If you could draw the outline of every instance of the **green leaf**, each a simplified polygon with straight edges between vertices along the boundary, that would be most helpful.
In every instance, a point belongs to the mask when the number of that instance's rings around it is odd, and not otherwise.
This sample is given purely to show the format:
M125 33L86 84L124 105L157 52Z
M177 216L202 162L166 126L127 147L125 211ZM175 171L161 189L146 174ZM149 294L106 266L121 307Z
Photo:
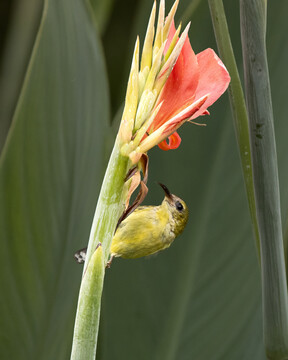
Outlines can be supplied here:
M12 13L5 41L4 52L1 59L0 95L0 107L1 111L0 132L0 154L5 143L20 92L27 66L40 22L43 5L43 0L33 0L26 2L19 0L13 0Z
M259 0L246 1L242 0L240 4L242 45L244 64L245 84L249 123L255 194L255 201L261 248L262 287L263 305L264 337L265 348L268 359L283 360L288 359L288 308L287 285L283 241L281 215L277 157L273 115L266 47L266 19L267 5L265 1Z
M230 73L231 78L231 82L228 89L230 104L233 116L235 130L242 167L243 176L245 184L251 217L259 258L260 260L260 254L259 233L256 212L254 189L252 169L251 150L249 134L249 129L248 118L243 91L230 37L226 17L222 0L209 0L209 6L215 35L221 58Z
M104 143L109 130L108 92L106 75L101 50L93 22L84 2L76 0L51 0L45 2L42 19L23 87L7 142L2 154L0 173L0 233L2 254L0 284L2 290L0 311L1 325L1 336L0 357L4 359L65 359L70 357L74 319L82 269L74 262L73 253L87 243L103 171Z
M97 24L97 27L100 33L104 32L106 27L113 8L114 2L114 0L108 0L104 1L100 0L90 0L91 7L92 7Z

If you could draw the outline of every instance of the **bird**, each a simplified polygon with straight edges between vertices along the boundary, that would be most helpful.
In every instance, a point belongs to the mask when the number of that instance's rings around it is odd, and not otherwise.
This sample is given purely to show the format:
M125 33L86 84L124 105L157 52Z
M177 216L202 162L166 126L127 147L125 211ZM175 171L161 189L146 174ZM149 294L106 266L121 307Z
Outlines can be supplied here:
M189 212L188 208L184 201L177 196L171 193L163 183L158 183L164 191L165 197L160 206L140 206L132 213L120 223L113 237L110 250L110 258L106 267L110 267L113 258L120 257L126 259L134 259L149 256L165 249L169 247L177 236L181 234L187 224ZM85 263L86 253L87 247L75 253L74 257L78 263Z

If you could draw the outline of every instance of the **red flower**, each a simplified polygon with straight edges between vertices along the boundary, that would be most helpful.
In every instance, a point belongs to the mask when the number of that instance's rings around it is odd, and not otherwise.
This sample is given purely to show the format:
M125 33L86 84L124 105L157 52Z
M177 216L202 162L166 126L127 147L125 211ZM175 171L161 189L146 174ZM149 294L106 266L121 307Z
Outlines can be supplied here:
M211 105L222 95L229 85L230 77L223 63L212 49L207 49L196 55L192 49L188 36L187 36L178 59L159 96L156 106L162 103L161 107L148 131L151 134L161 128L162 138L158 144L161 149L168 150L177 148L181 144L181 139L176 130L185 122L196 118L201 115L209 114L207 108ZM165 49L166 52L175 32L175 27L173 22L170 30L167 43ZM148 142L149 136L140 143L143 147L146 142ZM166 140L168 135L168 143Z

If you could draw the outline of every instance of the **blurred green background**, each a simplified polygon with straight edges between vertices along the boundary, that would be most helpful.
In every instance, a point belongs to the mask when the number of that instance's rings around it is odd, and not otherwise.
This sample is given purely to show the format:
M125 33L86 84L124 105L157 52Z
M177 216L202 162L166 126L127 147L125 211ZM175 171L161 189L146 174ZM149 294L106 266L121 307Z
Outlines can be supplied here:
M0 149L0 236L2 255L0 266L0 359L69 359L70 355L74 320L82 270L73 259L74 252L87 244L92 219L105 168L119 123L135 39L138 33L142 44L152 5L150 1L95 0L91 4L81 0L15 0L1 3ZM186 124L179 131L182 141L180 149L164 152L157 148L150 150L149 191L145 204L160 204L164 194L156 182L163 182L171 191L185 200L190 210L190 220L184 232L169 249L147 259L131 260L117 259L106 273L102 307L97 359L212 360L238 360L265 359L262 335L260 270L255 247L228 97L226 93L210 110L211 115L205 118L206 128ZM287 0L268 3L267 43L278 155L283 225L286 223L288 197L287 136L288 126L286 108L288 88ZM207 2L203 0L181 0L175 21L192 22L189 35L195 53L210 47L217 50ZM238 0L224 1L232 41L240 73L242 67ZM172 4L170 0L166 2L166 13Z

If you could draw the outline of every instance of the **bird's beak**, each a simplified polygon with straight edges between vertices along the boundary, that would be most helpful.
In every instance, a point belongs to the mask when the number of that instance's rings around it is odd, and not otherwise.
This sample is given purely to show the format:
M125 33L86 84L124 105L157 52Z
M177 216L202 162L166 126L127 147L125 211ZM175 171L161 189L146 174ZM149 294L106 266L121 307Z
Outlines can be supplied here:
M164 184L160 183L158 184L161 186L165 193L165 196L169 199L167 200L172 200L172 195L168 189Z

